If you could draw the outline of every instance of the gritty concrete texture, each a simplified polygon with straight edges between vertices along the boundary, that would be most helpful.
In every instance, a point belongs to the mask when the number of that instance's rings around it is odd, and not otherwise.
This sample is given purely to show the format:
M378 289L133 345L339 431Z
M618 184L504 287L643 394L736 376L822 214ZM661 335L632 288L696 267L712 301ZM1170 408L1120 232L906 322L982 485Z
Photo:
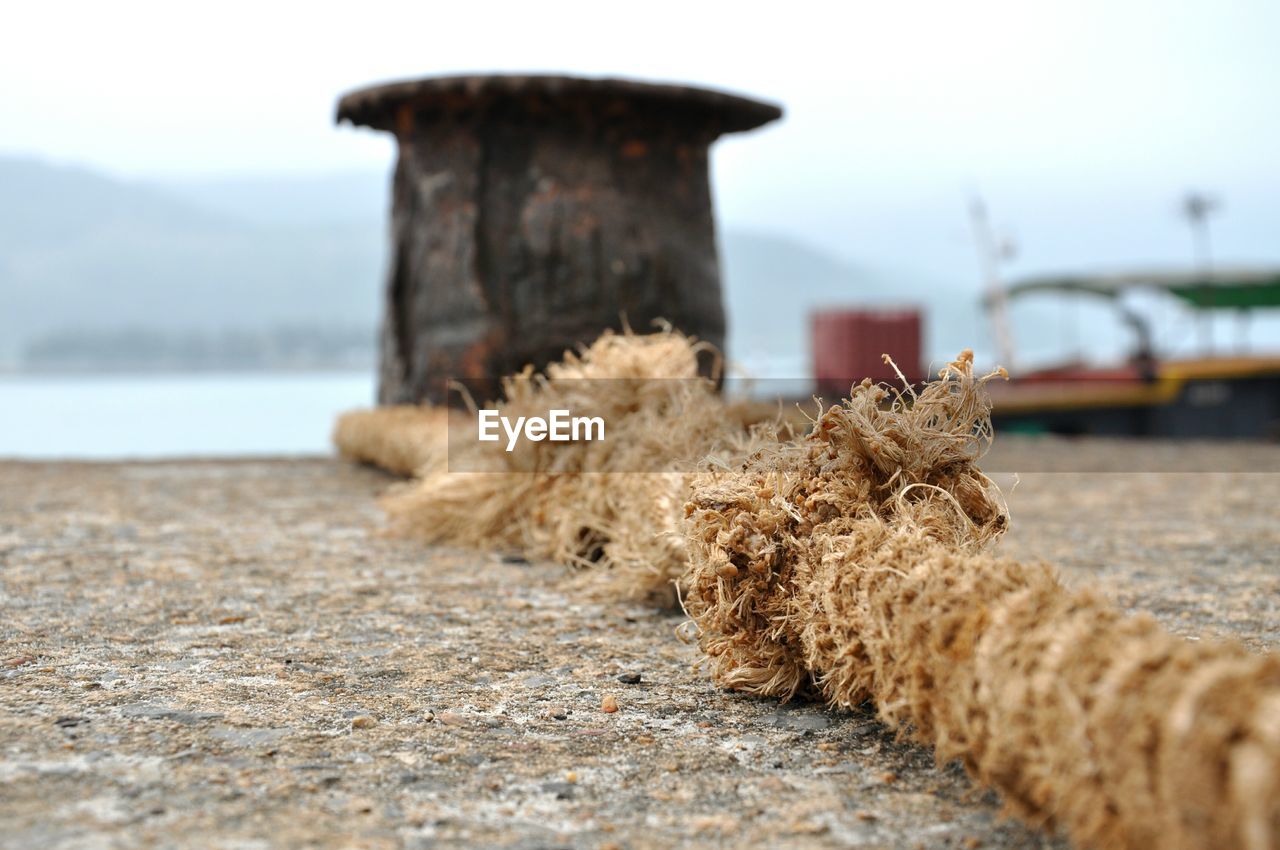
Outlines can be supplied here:
M576 599L560 568L385 539L375 498L390 482L380 473L328 460L105 464L0 464L0 847L539 847L760 846L783 847L1065 847L999 816L999 800L974 788L956 767L936 767L930 751L898 741L866 711L842 714L717 691L694 667L696 651L675 637L679 616ZM1004 551L1058 562L1069 581L1092 583L1127 606L1151 610L1180 634L1233 633L1258 650L1280 643L1280 474L1217 473L1024 473L1008 495L1015 522ZM1106 468L1136 468L1131 445L1012 441L995 466L1042 469L1047 459ZM1253 468L1242 450L1226 450L1214 468Z

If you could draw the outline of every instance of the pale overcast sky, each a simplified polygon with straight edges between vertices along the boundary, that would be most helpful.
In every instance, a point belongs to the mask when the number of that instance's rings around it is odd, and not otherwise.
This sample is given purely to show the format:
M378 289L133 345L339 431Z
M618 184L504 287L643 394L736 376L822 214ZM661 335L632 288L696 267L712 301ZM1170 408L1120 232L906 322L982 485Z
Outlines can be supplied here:
M0 46L0 152L31 154L133 177L280 172L374 171L389 164L393 147L385 136L331 125L335 98L349 88L390 78L474 71L551 71L700 83L779 101L788 110L784 123L720 143L715 157L716 193L723 218L732 224L790 232L852 257L900 258L909 265L912 240L947 241L958 253L968 251L963 198L979 188L1017 231L1033 266L1072 260L1063 231L1078 229L1100 260L1158 258L1181 226L1172 210L1181 191L1194 186L1222 192L1230 203L1218 226L1223 250L1250 257L1280 257L1274 226L1280 185L1280 2L1216 0L1013 2L708 3L704 2L297 3L227 0L199 6L169 2L19 3L7 7ZM1117 216L1141 219L1131 239L1117 233Z

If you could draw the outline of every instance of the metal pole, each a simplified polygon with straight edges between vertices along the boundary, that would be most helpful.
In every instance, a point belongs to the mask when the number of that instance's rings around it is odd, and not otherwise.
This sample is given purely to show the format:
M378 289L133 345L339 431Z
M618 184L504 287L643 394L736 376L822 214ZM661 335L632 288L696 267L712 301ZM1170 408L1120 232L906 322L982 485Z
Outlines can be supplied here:
M1201 342L1207 353L1211 353L1214 347L1212 326L1214 303L1214 294L1212 286L1212 250L1208 216L1218 208L1219 204L1217 200L1203 193L1193 191L1187 194L1183 203L1183 210L1191 227L1194 247L1196 265L1203 277L1202 288L1205 306L1200 309L1207 311L1201 316L1200 325Z
M1014 343L1008 317L1007 296L1000 277L999 264L1005 257L1005 252L997 245L985 204L980 197L973 197L970 206L970 215L986 292L986 302L1002 366L1010 371L1014 371Z

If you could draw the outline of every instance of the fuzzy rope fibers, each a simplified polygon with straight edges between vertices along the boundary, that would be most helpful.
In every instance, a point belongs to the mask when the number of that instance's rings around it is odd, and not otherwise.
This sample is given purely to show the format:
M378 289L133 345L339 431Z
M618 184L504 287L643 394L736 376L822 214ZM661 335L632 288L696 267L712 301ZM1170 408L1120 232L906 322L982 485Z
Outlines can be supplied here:
M571 352L539 374L530 369L503 380L503 399L497 403L507 416L544 415L552 408L603 417L608 429L606 441L559 444L525 442L511 453L462 440L453 459L468 461L469 472L450 472L447 463L435 462L419 469L419 478L384 499L395 531L428 542L503 550L583 568L582 590L614 598L648 599L668 607L675 606L674 582L683 574L688 559L678 525L694 464L711 453L737 445L747 435L742 419L723 403L713 382L699 375L697 355L707 347L671 330L647 335L606 333L580 353ZM378 439L356 427L370 422L357 413L345 426L349 455L368 455L404 440ZM436 419L437 445L444 446L442 419ZM417 447L429 443L419 434L409 434ZM423 454L444 460L440 448Z
M1032 824L1062 828L1081 846L1105 848L1275 848L1280 845L1280 657L1252 654L1233 642L1188 642L1167 633L1150 616L1127 617L1093 593L1065 589L1048 567L998 559L983 551L1008 524L998 491L975 466L991 437L986 398L967 353L918 396L886 400L886 391L866 383L819 417L807 439L758 450L735 471L694 483L685 525L690 557L687 606L716 679L730 688L781 698L810 693L847 708L871 699L884 721L935 747L939 761L959 759L978 780L999 790L1015 813Z
M806 438L792 442L745 432L744 421L697 374L695 342L669 332L647 336L610 335L538 376L529 371L507 380L505 406L513 412L544 413L550 407L588 408L606 416L616 440L548 454L536 443L475 473L447 473L446 412L423 409L371 411L342 418L335 438L346 455L420 476L386 500L395 528L430 542L506 550L591 568L608 595L668 599L673 580L678 580L712 674L724 686L765 697L817 696L844 708L872 700L883 720L935 748L939 761L960 760L978 780L1001 791L1012 811L1033 824L1065 830L1081 847L1280 849L1280 656L1250 653L1234 642L1186 641L1167 633L1149 615L1127 616L1093 593L1065 588L1048 567L996 558L988 550L1009 523L1000 493L976 465L991 440L989 403L967 352L918 394L895 395L864 381L845 402L818 415ZM721 459L700 471L635 472L668 458L674 446L692 458L716 453Z

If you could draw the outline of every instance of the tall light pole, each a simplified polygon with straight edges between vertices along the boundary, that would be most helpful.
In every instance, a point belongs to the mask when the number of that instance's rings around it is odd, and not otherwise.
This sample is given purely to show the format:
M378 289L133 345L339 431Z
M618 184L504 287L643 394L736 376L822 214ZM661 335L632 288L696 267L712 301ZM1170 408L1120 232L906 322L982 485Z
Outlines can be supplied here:
M1208 311L1213 309L1212 276L1212 249L1209 222L1210 215L1221 207L1218 200L1202 192L1190 191L1185 195L1182 205L1182 211L1190 224L1194 247L1195 264L1203 278L1202 287ZM1213 348L1212 319L1212 312L1207 312L1200 320L1201 341L1207 352L1211 352Z

